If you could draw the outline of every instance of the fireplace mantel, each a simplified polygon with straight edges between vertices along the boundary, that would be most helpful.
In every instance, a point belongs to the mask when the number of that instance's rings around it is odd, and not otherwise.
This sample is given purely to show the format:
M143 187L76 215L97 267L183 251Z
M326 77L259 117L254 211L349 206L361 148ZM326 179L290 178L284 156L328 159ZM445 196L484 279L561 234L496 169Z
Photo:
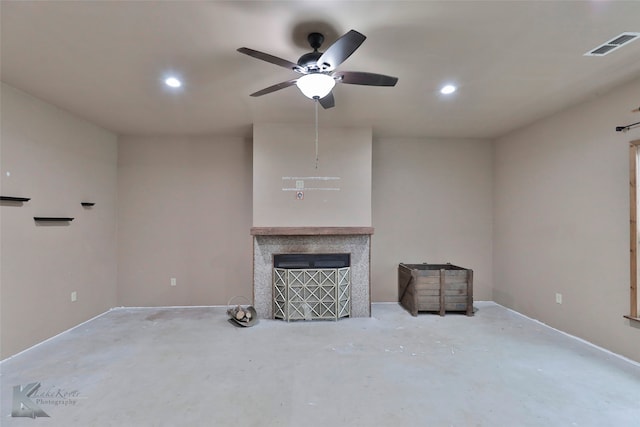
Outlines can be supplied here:
M374 234L374 227L251 227L251 235L256 236L313 236L346 235L370 235Z

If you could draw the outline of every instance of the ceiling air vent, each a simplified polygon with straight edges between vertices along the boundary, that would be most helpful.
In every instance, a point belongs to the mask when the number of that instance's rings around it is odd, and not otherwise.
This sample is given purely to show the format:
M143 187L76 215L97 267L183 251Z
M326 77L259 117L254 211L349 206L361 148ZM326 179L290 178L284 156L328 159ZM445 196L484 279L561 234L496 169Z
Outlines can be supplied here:
M584 56L603 56L619 48L640 37L640 33L630 32L626 32L617 36L611 40L607 42L584 54Z

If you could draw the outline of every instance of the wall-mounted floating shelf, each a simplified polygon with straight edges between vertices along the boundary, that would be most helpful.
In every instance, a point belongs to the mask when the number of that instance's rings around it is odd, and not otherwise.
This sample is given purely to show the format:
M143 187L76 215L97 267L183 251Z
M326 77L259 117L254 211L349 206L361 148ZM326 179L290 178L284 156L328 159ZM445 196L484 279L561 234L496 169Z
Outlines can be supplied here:
M34 217L35 222L36 221L54 222L58 222L71 221L75 218L67 217Z
M0 196L0 201L22 202L26 202L32 200L29 198L20 197L6 196Z
M95 203L93 202L81 202L81 205L84 207L91 207L95 205Z

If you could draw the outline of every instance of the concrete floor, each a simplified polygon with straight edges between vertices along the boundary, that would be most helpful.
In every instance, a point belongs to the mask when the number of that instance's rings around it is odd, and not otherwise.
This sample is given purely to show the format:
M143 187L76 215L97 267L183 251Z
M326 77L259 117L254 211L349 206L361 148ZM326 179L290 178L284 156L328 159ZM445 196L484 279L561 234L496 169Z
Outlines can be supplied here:
M373 317L332 321L288 323L264 319L252 328L238 328L228 323L224 308L117 309L1 363L1 426L299 426L304 427L325 426L640 426L640 366L569 337L493 303L477 302L476 316L422 314L415 319L396 304L373 304ZM34 419L11 417L13 386L35 382L42 384L37 393L61 394L38 406L51 417Z

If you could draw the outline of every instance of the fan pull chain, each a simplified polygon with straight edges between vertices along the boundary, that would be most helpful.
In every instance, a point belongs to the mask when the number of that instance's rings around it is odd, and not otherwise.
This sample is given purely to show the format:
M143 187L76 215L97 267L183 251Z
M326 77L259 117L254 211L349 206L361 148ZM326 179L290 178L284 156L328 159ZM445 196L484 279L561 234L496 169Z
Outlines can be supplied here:
M319 158L318 155L318 103L319 103L317 98L315 98L315 156L316 154L315 161L315 169L318 169Z

